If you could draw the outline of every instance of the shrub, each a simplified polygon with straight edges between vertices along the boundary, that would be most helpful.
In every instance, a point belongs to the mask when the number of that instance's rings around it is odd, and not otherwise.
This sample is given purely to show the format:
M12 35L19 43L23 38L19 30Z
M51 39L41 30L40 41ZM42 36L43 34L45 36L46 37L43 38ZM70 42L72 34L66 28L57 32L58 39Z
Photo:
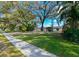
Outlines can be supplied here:
M6 32L11 32L11 30L7 28L8 29L3 30Z
M65 39L71 41L79 43L79 30L77 29L68 29L64 31L63 36Z
M35 25L33 24L28 24L26 31L33 31L35 27Z

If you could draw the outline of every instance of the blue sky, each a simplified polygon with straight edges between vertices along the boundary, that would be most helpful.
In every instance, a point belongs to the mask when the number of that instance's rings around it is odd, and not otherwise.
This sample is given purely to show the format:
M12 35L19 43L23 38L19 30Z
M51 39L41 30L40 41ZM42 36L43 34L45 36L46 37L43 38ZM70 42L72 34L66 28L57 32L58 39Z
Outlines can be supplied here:
M50 27L52 24L52 22L54 27L58 26L57 22L54 18L53 21L50 19L46 19L44 23L44 27ZM61 21L60 26L63 26L63 22L62 23ZM38 24L38 27L41 27L41 24Z

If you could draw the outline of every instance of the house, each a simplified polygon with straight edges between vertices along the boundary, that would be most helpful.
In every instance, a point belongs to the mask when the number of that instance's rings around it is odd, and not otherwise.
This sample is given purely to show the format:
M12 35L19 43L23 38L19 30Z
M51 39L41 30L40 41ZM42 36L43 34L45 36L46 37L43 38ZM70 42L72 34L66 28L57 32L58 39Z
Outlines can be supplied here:
M55 26L57 27L44 27L44 32L53 32L51 31L56 32L62 32L62 27ZM35 28L36 29L33 31L37 32L35 31L40 32L41 31L40 28Z

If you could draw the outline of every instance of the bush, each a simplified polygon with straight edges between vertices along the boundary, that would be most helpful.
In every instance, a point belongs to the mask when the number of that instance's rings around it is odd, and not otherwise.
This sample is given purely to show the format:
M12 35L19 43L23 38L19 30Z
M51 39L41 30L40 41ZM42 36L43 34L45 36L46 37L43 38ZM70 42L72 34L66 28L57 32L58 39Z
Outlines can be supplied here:
M7 28L8 29L3 30L6 32L11 32L11 30Z
M34 24L28 24L26 31L33 31L35 27Z
M71 41L79 43L79 30L77 29L68 29L64 31L63 36L65 39Z

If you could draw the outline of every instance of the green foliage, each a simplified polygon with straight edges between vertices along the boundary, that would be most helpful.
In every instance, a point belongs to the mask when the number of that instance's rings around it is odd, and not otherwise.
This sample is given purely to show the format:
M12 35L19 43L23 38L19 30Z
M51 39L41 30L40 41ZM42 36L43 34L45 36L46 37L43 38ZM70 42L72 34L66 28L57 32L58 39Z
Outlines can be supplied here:
M64 6L60 9L59 13L60 17L60 21L64 21L64 25L63 29L64 31L63 32L63 36L66 40L75 42L79 43L79 36L78 38L79 34L79 30L78 29L79 25L78 21L79 23L79 2L75 1L76 2L70 1L72 2L66 1L68 2L60 2L63 4L60 4Z
M60 16L59 19L60 17L60 21L64 21L65 24L69 24L71 28L77 28L77 25L76 25L79 20L79 16L78 13L79 15L78 9L79 11L79 2L75 1L76 2L70 1L72 2L66 1L68 2L61 2L61 7L63 4L63 6L60 10L58 15Z
M69 29L65 30L63 34L64 38L70 41L72 41L78 43L79 43L79 30L77 29Z
M19 31L24 32L25 32L27 28L25 27L27 26L22 25L20 26L19 27Z
M11 32L13 31L7 28L3 31L7 32Z
M2 17L0 22L3 24L3 26L0 26L2 29L3 30L6 32L20 31L25 32L25 31L29 31L34 29L34 26L31 25L33 24L31 21L31 24L28 23L36 17L32 14L33 13L28 10L29 5L29 1L28 3L26 2L22 2L20 5L19 2L3 2L1 3L5 3L3 4L0 3L2 7L1 6L0 12L4 15L6 16ZM4 23L2 23L2 22L3 22Z
M32 24L28 24L26 32L27 31L33 31L35 27L34 23L32 26Z

